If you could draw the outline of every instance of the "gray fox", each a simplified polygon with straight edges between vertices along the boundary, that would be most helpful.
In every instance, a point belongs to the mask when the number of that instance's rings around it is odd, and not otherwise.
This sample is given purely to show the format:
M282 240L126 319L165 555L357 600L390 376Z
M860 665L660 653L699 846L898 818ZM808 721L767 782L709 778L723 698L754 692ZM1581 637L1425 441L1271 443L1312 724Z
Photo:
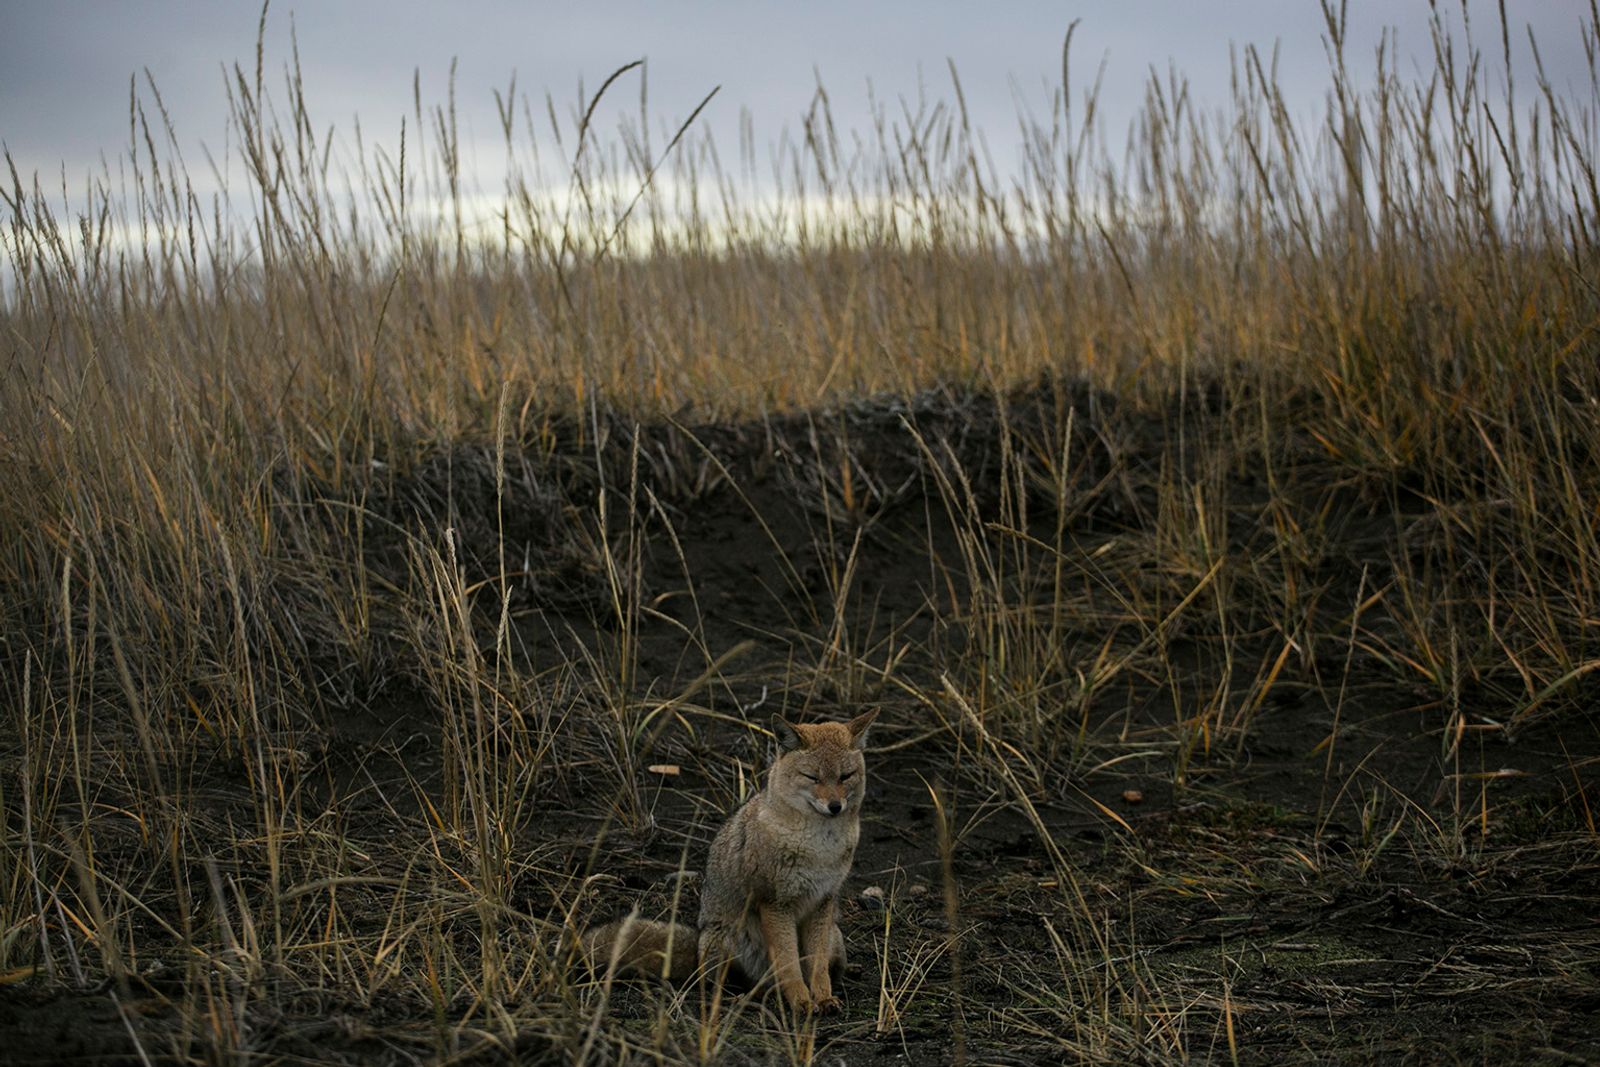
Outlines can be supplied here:
M836 919L840 890L850 870L859 836L860 807L866 790L864 750L867 731L877 714L876 708L845 723L793 724L777 716L772 723L781 749L769 772L766 784L730 816L714 838L702 884L698 928L629 917L585 932L581 943L591 963L682 980L697 974L718 975L726 968L754 984L772 976L791 1008L798 1012L837 1010L842 1005L832 990L833 972L845 966L845 943Z

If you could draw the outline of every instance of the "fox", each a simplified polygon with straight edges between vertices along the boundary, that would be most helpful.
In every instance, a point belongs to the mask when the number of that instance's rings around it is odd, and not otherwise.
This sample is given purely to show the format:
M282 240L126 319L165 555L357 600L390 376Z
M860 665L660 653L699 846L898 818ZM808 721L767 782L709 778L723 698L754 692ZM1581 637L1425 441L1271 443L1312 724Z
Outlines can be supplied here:
M731 974L756 987L771 979L795 1014L835 1012L843 1007L832 986L846 964L846 944L838 922L838 902L859 841L861 808L866 794L865 748L869 729L879 711L875 708L844 722L793 724L778 714L771 724L780 748L763 787L729 816L713 839L701 887L697 926L628 918L589 930L581 939L586 957L598 971L609 967L683 982L698 975Z

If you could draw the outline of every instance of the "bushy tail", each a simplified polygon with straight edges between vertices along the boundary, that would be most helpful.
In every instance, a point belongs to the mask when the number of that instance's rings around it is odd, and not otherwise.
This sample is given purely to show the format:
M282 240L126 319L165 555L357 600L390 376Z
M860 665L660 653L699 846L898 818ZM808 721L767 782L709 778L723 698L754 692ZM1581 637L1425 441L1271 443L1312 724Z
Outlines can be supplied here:
M620 920L590 929L582 935L582 948L591 968L600 973L612 970L680 981L691 979L698 967L698 934L692 927L679 923L670 923L643 919L631 915Z

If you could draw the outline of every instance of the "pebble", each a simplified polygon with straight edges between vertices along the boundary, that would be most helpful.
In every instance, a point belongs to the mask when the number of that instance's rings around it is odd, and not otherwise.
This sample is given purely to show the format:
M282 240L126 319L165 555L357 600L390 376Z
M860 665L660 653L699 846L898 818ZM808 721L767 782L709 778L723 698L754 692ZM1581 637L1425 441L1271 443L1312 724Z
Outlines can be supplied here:
M877 886L869 886L861 891L859 898L861 905L870 911L882 911L885 907L885 895L883 889Z

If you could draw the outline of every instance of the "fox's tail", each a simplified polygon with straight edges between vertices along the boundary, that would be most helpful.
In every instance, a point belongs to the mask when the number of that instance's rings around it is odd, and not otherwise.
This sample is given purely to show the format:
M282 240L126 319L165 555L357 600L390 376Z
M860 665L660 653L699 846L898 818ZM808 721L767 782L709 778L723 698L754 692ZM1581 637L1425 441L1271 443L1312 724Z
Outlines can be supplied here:
M590 966L597 972L627 972L684 982L693 976L698 966L698 935L695 929L684 924L647 920L630 915L620 920L590 929L582 934L582 946Z

